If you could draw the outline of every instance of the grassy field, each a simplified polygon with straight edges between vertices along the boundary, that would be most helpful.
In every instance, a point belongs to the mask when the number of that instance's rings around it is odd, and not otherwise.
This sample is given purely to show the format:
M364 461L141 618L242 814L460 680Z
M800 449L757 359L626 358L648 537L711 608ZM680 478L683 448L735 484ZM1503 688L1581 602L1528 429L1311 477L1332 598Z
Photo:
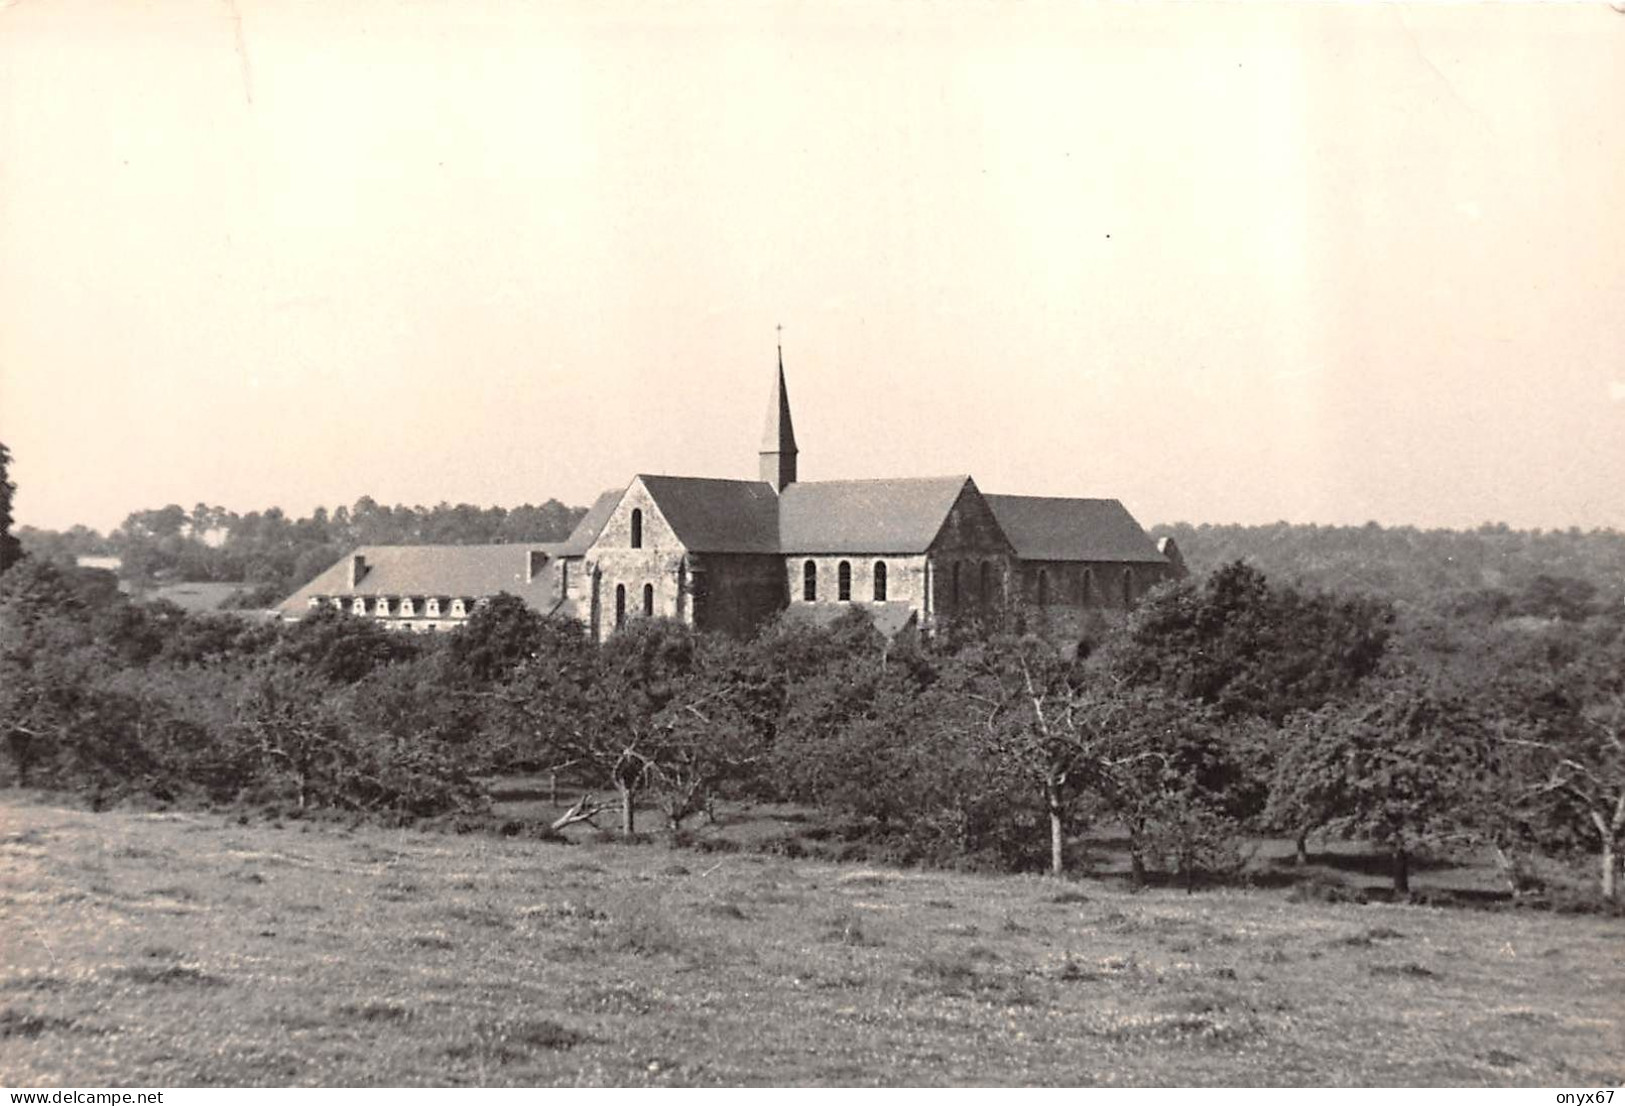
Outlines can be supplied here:
M699 854L652 845L574 844L302 824L241 824L210 813L91 813L11 795L0 800L0 1077L4 1085L740 1084L1519 1085L1596 1086L1625 1080L1625 923L1610 919L1385 905L1293 903L1281 892L1129 892L1113 883L878 870L741 853Z

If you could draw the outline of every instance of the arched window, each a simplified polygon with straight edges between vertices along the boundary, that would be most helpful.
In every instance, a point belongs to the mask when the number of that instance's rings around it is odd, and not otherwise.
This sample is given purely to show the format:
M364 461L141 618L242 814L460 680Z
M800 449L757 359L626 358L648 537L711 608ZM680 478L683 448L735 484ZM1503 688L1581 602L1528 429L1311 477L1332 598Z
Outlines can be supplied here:
M643 544L643 512L635 507L631 513L631 547L635 549L642 548Z
M813 560L808 560L804 563L803 572L803 599L807 602L814 602L817 597L817 566Z
M979 578L979 600L985 604L991 599L990 583L991 579L991 566L986 560L980 563Z
M624 584L618 584L616 588L615 609L615 624L618 629L624 626L626 615L626 589Z
M838 600L844 602L851 601L851 564L846 561L840 561L838 568Z
M1049 599L1049 583L1046 569L1040 569L1037 578L1037 602L1040 607L1048 605Z
M643 588L643 613L645 617L652 617L654 614L654 590L652 584L646 583Z
M883 561L877 561L874 566L873 573L873 597L875 602L887 602L888 585L887 574L887 564Z
M956 561L951 566L951 585L950 590L951 606L957 607L960 601L960 562Z

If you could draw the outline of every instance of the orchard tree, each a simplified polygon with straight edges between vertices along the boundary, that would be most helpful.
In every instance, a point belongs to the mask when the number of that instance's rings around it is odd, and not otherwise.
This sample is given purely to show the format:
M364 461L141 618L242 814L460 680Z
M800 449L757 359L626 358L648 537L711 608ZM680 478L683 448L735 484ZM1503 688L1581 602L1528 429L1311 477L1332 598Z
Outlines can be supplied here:
M1625 692L1620 669L1601 671L1574 667L1565 676L1576 691L1576 710L1558 724L1546 726L1536 737L1511 737L1507 743L1524 755L1523 798L1546 817L1557 821L1594 848L1599 866L1599 891L1605 901L1619 901L1621 865L1625 852Z
M1271 585L1260 571L1239 560L1220 568L1205 580L1187 579L1155 591L1131 618L1125 634L1113 643L1110 659L1115 669L1132 683L1153 686L1215 708L1222 718L1259 717L1278 723L1295 710L1312 710L1350 693L1378 668L1391 634L1392 611L1374 600L1302 592L1294 587Z
M1321 828L1344 836L1368 840L1389 854L1395 894L1408 894L1411 861L1418 851L1436 843L1478 835L1496 795L1490 729L1466 700L1413 674L1393 674L1373 681L1356 700L1334 704L1294 717L1285 728L1267 813L1275 823Z
M941 689L961 702L963 723L974 744L977 760L1040 794L1049 837L1049 870L1059 876L1066 870L1065 843L1081 804L1090 802L1092 814L1113 813L1129 826L1136 879L1143 880L1149 837L1160 802L1178 793L1192 809L1223 789L1222 756L1205 710L1148 688L1133 688L1100 666L1068 662L1041 639L996 637L965 649L944 674Z
M488 603L477 606L473 614L450 639L448 647L450 661L460 676L477 685L488 684L506 677L522 662L537 655L547 631L543 616L518 597L505 592L492 597Z
M646 752L649 759L649 788L672 833L678 832L684 819L709 808L712 798L731 785L751 782L765 756L775 702L770 676L747 645L719 635L701 635L695 639L696 655L690 668L677 676L670 697L651 720L654 730Z

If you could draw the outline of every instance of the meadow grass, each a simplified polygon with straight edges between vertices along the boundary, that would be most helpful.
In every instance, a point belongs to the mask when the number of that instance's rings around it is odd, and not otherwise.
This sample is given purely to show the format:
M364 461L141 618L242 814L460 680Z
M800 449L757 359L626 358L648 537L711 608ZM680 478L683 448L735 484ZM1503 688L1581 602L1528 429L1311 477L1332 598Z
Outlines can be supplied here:
M656 845L576 844L294 823L244 825L210 813L89 813L14 794L0 800L0 1080L7 1086L718 1084L737 1085L1597 1085L1625 1079L1625 923L1603 918L1290 900L1282 891L1131 892L1115 883L863 868L750 854L702 855Z

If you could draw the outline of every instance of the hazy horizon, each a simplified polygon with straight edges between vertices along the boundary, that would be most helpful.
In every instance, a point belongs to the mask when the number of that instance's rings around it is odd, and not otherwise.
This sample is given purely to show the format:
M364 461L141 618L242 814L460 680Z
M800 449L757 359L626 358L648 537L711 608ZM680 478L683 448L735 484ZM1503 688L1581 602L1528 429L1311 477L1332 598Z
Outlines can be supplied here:
M1625 112L1625 15L1602 3L1558 5L969 4L932 9L863 5L409 3L357 0L338 10L277 0L0 3L0 439L12 449L18 525L111 529L133 510L199 502L300 516L370 495L382 504L589 502L637 472L752 478L778 335L782 340L804 480L969 473L986 492L1117 497L1143 522L1625 529Z

